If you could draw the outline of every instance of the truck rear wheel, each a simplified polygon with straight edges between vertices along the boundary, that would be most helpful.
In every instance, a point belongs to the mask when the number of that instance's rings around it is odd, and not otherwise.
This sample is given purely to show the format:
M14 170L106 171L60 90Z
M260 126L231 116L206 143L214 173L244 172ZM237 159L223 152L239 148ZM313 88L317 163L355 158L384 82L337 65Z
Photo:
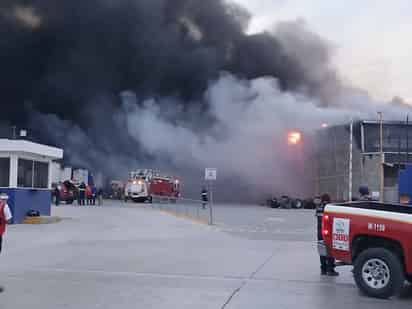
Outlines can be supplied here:
M354 265L354 276L357 286L362 292L371 297L382 298L388 298L401 292L405 279L403 268L400 259L390 251L384 248L372 248L364 250L356 259Z

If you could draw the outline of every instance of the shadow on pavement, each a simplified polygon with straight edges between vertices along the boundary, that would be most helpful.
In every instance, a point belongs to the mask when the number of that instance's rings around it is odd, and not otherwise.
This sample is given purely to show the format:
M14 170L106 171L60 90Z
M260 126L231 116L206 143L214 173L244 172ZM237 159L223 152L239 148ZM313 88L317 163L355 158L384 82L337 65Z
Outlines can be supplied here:
M408 284L402 291L399 297L401 299L405 300L410 299L408 300L412 299L412 285L410 284Z

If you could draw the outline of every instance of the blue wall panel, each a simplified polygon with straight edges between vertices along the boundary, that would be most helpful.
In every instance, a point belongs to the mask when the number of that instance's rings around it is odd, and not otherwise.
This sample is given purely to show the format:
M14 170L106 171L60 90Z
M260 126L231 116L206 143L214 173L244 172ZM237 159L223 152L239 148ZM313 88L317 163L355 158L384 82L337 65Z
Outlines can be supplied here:
M0 189L0 192L8 193L9 197L8 203L10 207L13 214L13 218L12 223L17 224L22 223L26 215L29 210L34 210L39 211L42 216L50 216L51 212L51 192L48 190L24 189L17 189L7 188L5 189Z
M411 204L412 202L412 166L407 166L406 169L401 171L399 175L399 195L408 195L410 198Z

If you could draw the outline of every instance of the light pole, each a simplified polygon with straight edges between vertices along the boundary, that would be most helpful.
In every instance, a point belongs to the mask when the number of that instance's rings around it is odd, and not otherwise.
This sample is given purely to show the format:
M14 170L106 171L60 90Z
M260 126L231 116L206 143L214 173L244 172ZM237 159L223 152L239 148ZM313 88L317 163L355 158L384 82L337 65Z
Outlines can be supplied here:
M384 160L383 141L383 114L382 112L378 112L379 117L380 129L380 202L383 203L384 201Z
M350 135L349 154L349 178L348 182L349 186L348 197L349 202L352 201L352 191L353 171L353 118L351 118L350 127Z

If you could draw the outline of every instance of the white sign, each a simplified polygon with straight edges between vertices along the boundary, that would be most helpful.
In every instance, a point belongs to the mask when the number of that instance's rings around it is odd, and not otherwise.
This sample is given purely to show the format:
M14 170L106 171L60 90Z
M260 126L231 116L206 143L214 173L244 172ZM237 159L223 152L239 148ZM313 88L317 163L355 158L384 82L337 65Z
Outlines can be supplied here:
M332 245L333 249L345 251L349 251L350 249L349 235L350 227L350 219L338 218L334 218L333 224Z
M215 168L206 168L205 171L205 180L208 180L213 181L217 179L217 169Z

